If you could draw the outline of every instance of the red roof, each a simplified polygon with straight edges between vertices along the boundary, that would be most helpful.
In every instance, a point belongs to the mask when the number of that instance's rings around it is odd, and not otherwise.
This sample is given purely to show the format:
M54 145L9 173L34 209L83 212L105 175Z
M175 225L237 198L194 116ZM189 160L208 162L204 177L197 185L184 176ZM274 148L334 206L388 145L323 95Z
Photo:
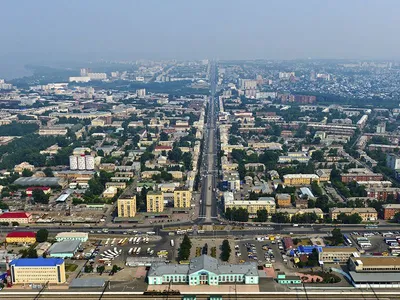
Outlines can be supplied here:
M0 215L0 219L7 219L24 218L28 218L31 214L24 212L6 212Z
M157 146L156 145L155 150L165 150L172 149L172 147L170 146Z
M12 237L11 238L15 237L16 239L17 237L20 238L27 237L32 238L36 238L36 233L34 232L21 232L16 231L8 233L6 237L8 238Z
M40 190L45 191L50 189L50 187L36 186L38 187L29 187L25 190L27 191Z

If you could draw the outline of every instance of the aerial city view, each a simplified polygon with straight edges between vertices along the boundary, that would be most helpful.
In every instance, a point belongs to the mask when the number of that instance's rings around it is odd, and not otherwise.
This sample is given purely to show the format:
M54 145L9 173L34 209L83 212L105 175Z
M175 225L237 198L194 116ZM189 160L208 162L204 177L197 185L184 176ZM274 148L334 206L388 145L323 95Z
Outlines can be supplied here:
M0 24L3 29L0 51L0 299L192 299L400 299L400 74L398 1L227 1L124 1L17 1L5 0L0 11Z

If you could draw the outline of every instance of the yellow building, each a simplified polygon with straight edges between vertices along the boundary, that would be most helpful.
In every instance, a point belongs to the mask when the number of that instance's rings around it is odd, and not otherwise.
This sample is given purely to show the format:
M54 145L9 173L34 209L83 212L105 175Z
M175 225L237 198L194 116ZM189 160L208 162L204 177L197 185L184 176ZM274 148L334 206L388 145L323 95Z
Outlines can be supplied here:
M147 206L147 212L163 212L164 208L164 197L163 192L159 191L149 191L147 194L146 198Z
M14 171L17 173L22 173L24 169L26 169L30 171L34 171L35 167L27 162L23 162L18 165L15 165L14 167Z
M40 257L38 258L24 258L18 259L11 261L10 266L11 276L11 280L13 284L47 284L45 283L54 284L61 284L66 282L65 268L64 259L58 258L44 258Z
M136 213L136 197L137 196L134 195L130 196L122 196L117 200L118 216L118 217L122 217L129 218L135 217Z
M336 220L340 214L345 214L343 215L349 216L354 214L358 214L362 219L362 222L375 221L378 219L378 214L375 208L331 208L330 211L330 216L332 220Z
M317 181L319 184L319 176L315 174L288 174L283 176L285 186L286 185L310 185L313 181Z
M21 232L15 231L7 234L6 239L6 243L15 243L34 244L36 241L36 233L34 232Z
M235 200L232 192L224 192L224 206L225 212L228 208L233 209L237 209L242 208L247 210L251 217L256 217L257 211L265 209L268 214L274 214L276 210L276 206L275 199L271 197L261 197L257 200Z
M174 191L174 207L179 208L189 208L191 204L191 200L192 194L189 190L185 189L178 189Z
M287 214L290 220L291 220L294 215L300 215L308 213L314 213L317 215L318 219L323 219L324 213L323 215L323 211L319 208L309 208L305 209L293 208L279 208L278 210L277 208L277 213L282 213Z
M116 187L110 186L112 187L107 187L105 191L104 189L102 196L105 198L112 198L117 194L118 190Z

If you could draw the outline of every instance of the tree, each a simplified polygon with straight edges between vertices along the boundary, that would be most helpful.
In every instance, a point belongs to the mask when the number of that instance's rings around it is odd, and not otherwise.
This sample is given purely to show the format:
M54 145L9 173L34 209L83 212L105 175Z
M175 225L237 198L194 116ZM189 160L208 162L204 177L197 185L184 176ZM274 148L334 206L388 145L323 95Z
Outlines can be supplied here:
M271 221L277 223L289 223L290 221L289 215L286 213L282 213L280 212L273 215L272 216Z
M266 209L262 209L257 211L257 221L260 222L266 222L268 218L268 213Z
M84 272L87 273L92 273L94 268L93 267L91 264L86 264L84 268Z
M117 265L113 265L111 272L113 273L117 273L120 269Z
M100 276L105 270L105 266L103 265L101 265L97 267L97 273L100 273Z
M31 177L33 174L33 172L27 169L23 169L22 173L22 177Z
M19 226L19 223L15 221L12 221L12 226Z
M336 228L331 231L333 243L334 246L337 246L343 243L344 241L344 239L340 229L338 228Z
M315 161L320 162L324 161L324 152L320 150L317 150L312 153L312 159Z
M46 229L41 229L37 231L36 236L36 241L40 243L47 241L48 237L48 230Z
M228 240L225 239L222 244L221 249L221 260L224 261L228 261L230 257L231 251L230 245Z
M35 202L38 203L44 204L48 204L49 200L49 195L47 195L42 191L44 190L38 189L34 189L32 192L32 196Z
M53 172L51 168L45 168L43 171L47 178L48 177L54 177L54 176Z
M169 137L168 134L163 131L163 132L160 133L160 141L168 141Z
M178 254L178 260L186 260L188 259L190 255L190 251L192 246L192 244L188 236L185 234L181 244L180 247Z

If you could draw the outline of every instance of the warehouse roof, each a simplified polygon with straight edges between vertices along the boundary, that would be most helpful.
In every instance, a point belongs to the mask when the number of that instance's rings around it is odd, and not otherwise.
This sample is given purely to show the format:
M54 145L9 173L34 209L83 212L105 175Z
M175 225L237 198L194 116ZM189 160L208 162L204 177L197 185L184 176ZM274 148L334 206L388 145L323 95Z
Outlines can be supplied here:
M375 273L377 272L369 273L358 273L353 271L349 271L350 275L355 283L370 282L375 282L379 283L386 282L396 283L400 282L400 273L396 272L384 273Z
M19 267L54 267L58 265L61 265L64 261L64 259L60 258L46 258L40 257L38 258L22 258L11 261L10 265L13 265Z
M31 215L29 213L23 212L6 212L2 214L1 213L0 218L5 219L9 218L7 219L23 218L27 218Z
M22 186L60 186L60 179L55 177L23 177L16 179L13 184L19 185Z
M36 237L36 233L34 232L27 232L19 231L16 231L8 233L6 237L8 238L11 237L19 238L19 237L23 238L24 237L34 238Z
M52 245L48 251L50 254L54 256L54 255L67 253L75 253L78 249L81 243L79 240L68 240L64 241L58 242Z

